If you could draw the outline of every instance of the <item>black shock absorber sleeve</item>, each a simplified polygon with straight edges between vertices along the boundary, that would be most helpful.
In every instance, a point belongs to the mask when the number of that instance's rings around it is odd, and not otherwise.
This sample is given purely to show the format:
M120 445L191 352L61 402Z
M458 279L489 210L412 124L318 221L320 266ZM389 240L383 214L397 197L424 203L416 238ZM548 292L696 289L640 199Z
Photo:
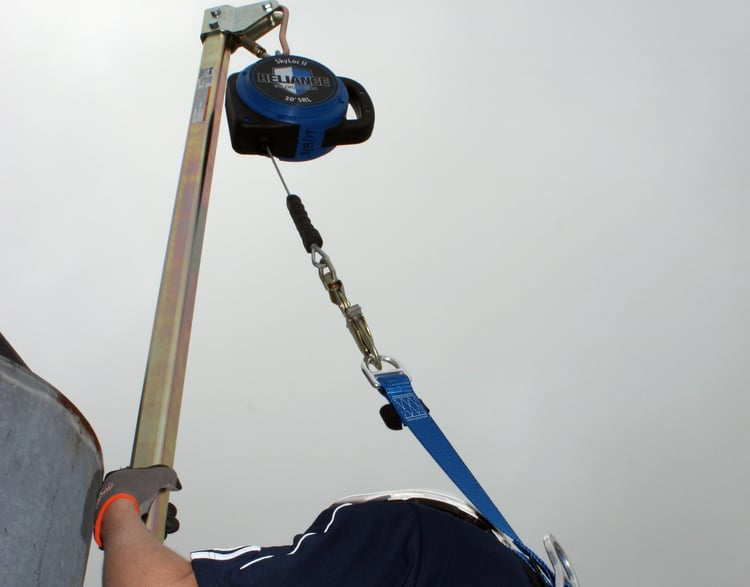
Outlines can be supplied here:
M301 238L306 251L310 254L312 245L316 245L321 248L323 244L322 237L318 231L313 225L299 196L291 194L287 198L287 208Z

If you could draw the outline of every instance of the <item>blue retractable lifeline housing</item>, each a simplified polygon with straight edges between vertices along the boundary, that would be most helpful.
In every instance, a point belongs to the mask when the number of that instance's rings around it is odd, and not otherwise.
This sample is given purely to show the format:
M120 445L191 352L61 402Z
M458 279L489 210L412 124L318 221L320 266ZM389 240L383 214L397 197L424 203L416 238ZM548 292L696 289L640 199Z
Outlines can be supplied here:
M228 79L226 99L227 116L232 144L235 151L242 154L267 154L267 147L277 158L288 161L303 161L313 159L328 153L337 145L361 143L368 139L374 127L374 109L371 99L363 87L354 80L336 76L325 66L308 58L283 54L262 59ZM356 116L353 120L346 118L350 104Z

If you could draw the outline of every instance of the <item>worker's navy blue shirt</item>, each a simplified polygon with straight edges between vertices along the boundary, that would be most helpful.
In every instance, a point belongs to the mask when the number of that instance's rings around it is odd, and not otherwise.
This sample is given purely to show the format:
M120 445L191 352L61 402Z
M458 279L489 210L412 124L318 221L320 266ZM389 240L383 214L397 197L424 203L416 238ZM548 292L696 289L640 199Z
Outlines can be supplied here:
M305 534L295 536L292 545L271 547L250 546L228 550L210 550L191 554L193 568L200 587L238 586L275 587L293 586L336 587L428 587L445 586L468 587L527 587L531 585L523 562L493 535L454 515L419 503L399 501L380 501L356 504L340 504L323 511Z

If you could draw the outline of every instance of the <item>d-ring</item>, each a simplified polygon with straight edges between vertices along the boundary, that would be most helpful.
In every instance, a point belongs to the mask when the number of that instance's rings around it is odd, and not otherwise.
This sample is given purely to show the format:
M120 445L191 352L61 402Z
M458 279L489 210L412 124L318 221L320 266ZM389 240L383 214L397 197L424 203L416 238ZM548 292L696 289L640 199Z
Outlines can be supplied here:
M378 369L375 365L372 357L365 357L361 364L361 369L364 374L373 387L382 392L382 386L378 381L376 375L393 374L405 374L408 378L408 374L397 359L384 355L378 355L382 362L382 367L388 366L392 368L387 370L383 368ZM370 367L375 367L375 371Z
M548 534L543 540L544 545L549 558L552 564L555 576L555 587L580 587L574 570L565 552L552 534Z

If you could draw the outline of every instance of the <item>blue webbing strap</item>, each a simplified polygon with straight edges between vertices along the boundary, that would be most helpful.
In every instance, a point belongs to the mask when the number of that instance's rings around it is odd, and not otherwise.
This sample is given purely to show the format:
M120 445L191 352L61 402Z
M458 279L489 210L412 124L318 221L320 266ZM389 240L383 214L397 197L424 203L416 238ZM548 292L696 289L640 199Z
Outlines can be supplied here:
M402 372L375 374L374 378L380 386L379 390L396 410L403 424L407 426L428 452L476 509L497 529L509 537L520 551L540 567L550 585L554 583L554 576L545 563L530 549L522 541L493 502L448 440L437 424L429 414L423 403L413 390L409 376Z

